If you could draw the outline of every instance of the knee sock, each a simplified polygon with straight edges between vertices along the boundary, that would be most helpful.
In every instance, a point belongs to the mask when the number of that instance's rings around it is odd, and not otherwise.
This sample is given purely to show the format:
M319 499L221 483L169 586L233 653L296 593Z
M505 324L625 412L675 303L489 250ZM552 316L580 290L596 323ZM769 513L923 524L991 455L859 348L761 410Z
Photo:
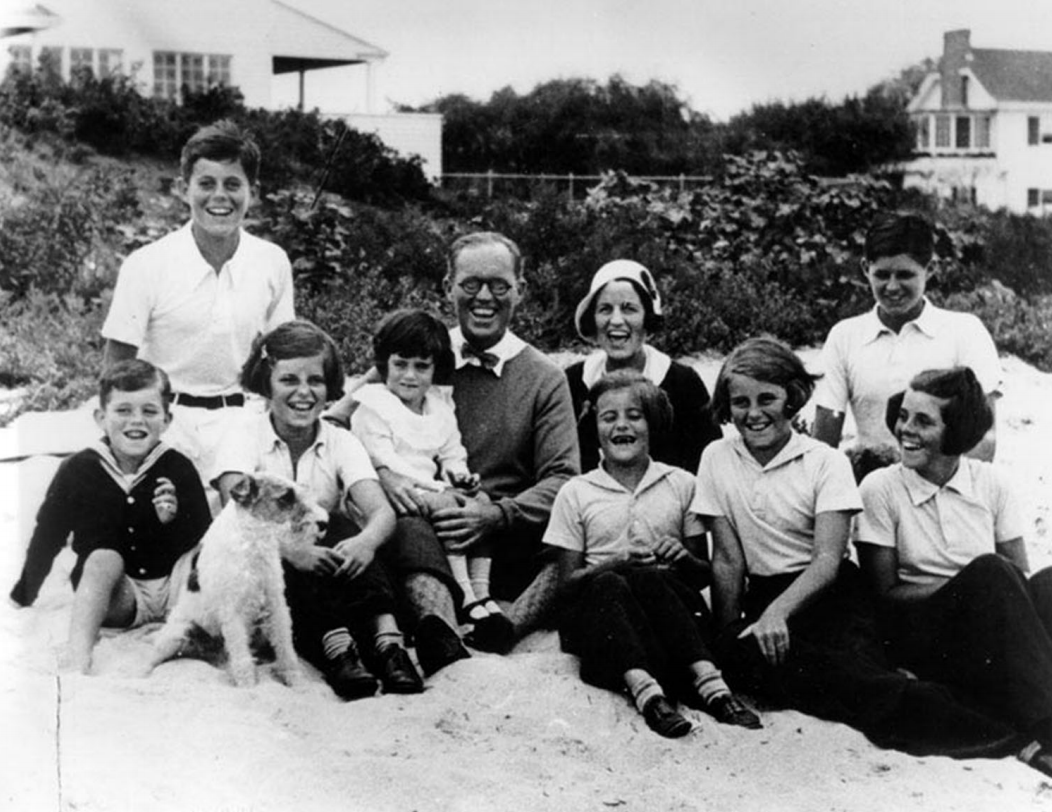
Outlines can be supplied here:
M408 576L405 581L405 594L412 611L414 620L418 621L425 616L431 614L436 615L454 630L459 628L453 599L448 586L435 576L428 573L417 572Z
M353 649L353 640L347 627L341 627L336 629L331 630L323 635L322 640L322 644L326 657L333 661L343 654Z
M469 574L469 562L467 556L460 554L448 554L447 558L454 577L463 594L463 605L466 606L471 604L478 600L479 596L473 589L474 583Z
M694 676L693 681L693 687L703 702L707 704L716 698L722 695L730 694L730 690L722 677L721 673L711 661L702 660L691 664L690 668Z
M515 627L516 635L520 638L542 626L547 619L559 585L557 564L548 562L541 570L534 580L515 601L507 614Z
M645 669L631 669L626 671L623 677L626 686L638 710L642 713L648 702L658 695L663 697L664 693L659 683Z
M490 578L492 559L488 557L472 557L468 559L467 563L472 589L477 599L484 600L490 598Z

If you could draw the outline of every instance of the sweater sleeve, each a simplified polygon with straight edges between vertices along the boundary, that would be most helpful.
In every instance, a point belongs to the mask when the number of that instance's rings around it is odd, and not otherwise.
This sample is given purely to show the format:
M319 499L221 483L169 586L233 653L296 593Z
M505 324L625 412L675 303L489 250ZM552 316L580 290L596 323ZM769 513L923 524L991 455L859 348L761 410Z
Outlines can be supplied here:
M193 548L200 540L211 523L211 513L205 492L199 476L194 466L187 458L179 455L174 467L178 479L174 482L179 506L175 520L167 526L172 549L180 555Z
M693 473L697 471L703 450L709 443L722 438L722 431L713 418L710 407L710 395L704 383L694 369L679 363L673 363L662 387L668 394L673 410L673 423L672 430L662 443L663 453L660 457L655 453L655 458Z
M532 439L535 477L535 483L515 496L501 499L498 503L509 527L543 529L547 523L556 494L566 481L579 473L579 448L570 393L564 373L553 367L538 388L534 410L534 426Z
M19 579L10 593L11 599L20 606L31 606L50 571L55 557L63 550L73 528L77 500L74 490L78 477L70 472L76 465L76 456L62 463L52 481L37 515L36 524L28 548L25 562Z

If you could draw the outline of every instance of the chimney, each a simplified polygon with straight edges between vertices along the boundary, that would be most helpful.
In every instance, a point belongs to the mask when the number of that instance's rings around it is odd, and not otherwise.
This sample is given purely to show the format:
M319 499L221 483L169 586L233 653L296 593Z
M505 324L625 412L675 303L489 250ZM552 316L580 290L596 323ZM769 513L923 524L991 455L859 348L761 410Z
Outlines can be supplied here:
M961 70L967 65L967 58L971 49L969 28L944 32L944 52L940 63L942 107L960 107L963 102L960 75Z

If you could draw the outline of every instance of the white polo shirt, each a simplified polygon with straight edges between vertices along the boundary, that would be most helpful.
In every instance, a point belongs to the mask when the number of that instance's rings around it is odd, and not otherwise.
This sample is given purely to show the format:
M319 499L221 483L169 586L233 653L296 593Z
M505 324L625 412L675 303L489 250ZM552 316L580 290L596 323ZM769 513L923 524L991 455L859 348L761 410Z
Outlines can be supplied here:
M962 456L957 473L941 488L900 464L876 471L868 476L860 486L864 509L855 529L855 541L896 549L898 556L898 578L905 583L925 584L952 577L978 556L995 552L995 544L1023 537L1025 528L1018 502L996 468L991 464Z
M109 311L102 330L103 337L139 347L138 356L165 370L175 391L200 396L228 395L241 391L237 380L255 337L294 317L292 271L284 250L242 230L237 251L217 274L200 253L189 224L132 253L122 264Z
M601 467L570 479L558 492L543 540L545 544L565 549L585 552L585 563L590 567L630 548L630 534L644 542L669 537L679 540L704 534L704 525L689 510L694 490L694 479L684 470L652 460L646 473L634 491L629 491Z
M724 517L729 521L742 545L748 574L768 576L799 572L810 565L814 543L815 518L818 513L844 511L855 513L861 509L861 502L848 459L844 454L812 438L794 433L788 443L773 459L763 466L753 457L740 436L725 438L707 446L702 455L691 510L704 517Z
M815 398L816 405L837 412L845 412L849 403L857 426L859 446L866 447L896 444L885 423L886 403L891 396L904 389L915 375L924 370L960 366L971 367L986 394L1001 391L1003 374L994 342L980 320L975 315L940 309L926 300L920 317L906 324L898 334L881 324L875 307L867 313L840 321L832 328L822 350L822 377L818 383Z
M348 514L343 508L348 489L359 481L378 479L363 445L349 432L320 420L316 440L300 457L294 473L288 446L275 432L267 412L242 421L236 430L226 434L217 450L213 481L226 472L251 473L263 472L282 476L303 485L322 508L329 512ZM351 518L360 518L350 511Z

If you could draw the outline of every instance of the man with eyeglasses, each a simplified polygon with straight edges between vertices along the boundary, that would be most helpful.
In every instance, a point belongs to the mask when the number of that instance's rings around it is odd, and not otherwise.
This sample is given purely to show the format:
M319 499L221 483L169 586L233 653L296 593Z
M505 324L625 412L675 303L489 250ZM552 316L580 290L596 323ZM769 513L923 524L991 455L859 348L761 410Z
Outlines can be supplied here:
M505 652L536 618L554 589L554 567L541 560L541 540L557 490L572 476L579 473L577 437L571 398L565 376L557 365L508 329L525 289L521 255L515 243L501 234L482 232L463 236L450 247L445 289L459 323L450 333L457 364L452 378L457 417L471 470L480 475L483 498L432 513L430 523L446 550L456 552L488 545L493 558L491 586L494 597L515 601L509 614L517 627L494 639L468 638L478 648ZM433 556L429 556L419 535L409 544L396 532L392 552L403 575L408 599L418 619L417 646L424 645L432 664L467 656L454 631L457 624L452 596ZM397 511L405 517L421 513L412 484L384 467L377 473Z

